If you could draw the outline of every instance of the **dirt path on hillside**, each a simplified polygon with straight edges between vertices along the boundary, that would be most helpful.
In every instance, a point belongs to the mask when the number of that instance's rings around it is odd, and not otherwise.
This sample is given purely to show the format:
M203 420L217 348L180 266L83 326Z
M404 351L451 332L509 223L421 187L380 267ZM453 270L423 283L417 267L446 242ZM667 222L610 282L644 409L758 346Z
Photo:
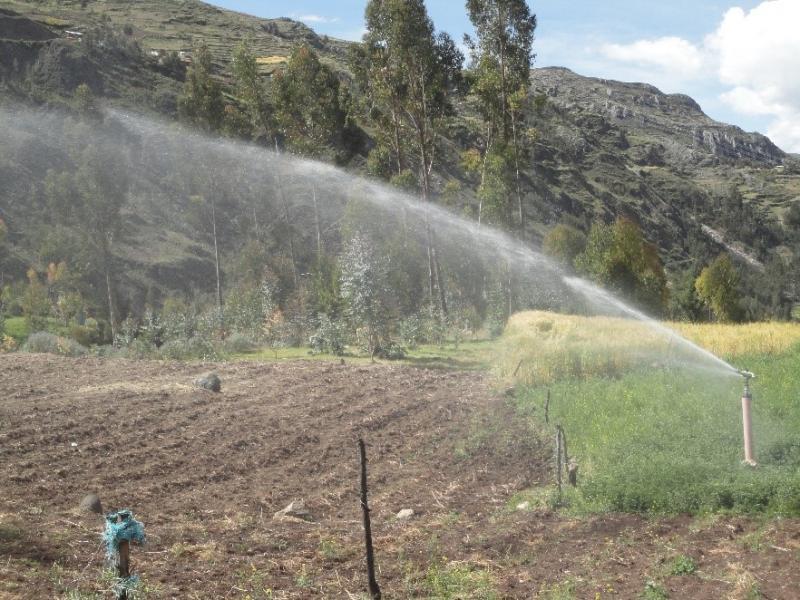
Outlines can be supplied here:
M649 521L626 515L572 521L545 511L520 512L509 509L514 492L548 481L549 446L537 441L483 375L384 365L351 365L308 361L206 365L64 358L21 354L0 356L0 598L88 598L109 588L101 577L100 518L76 510L84 493L97 492L107 510L130 507L145 524L149 544L134 549L133 560L150 598L360 598L364 588L356 439L361 434L368 444L375 544L385 597L530 598L561 585L575 597L639 597L648 578L660 578L677 598L739 597L737 589L757 585L766 598L800 598L786 593L799 585L800 526L795 520L766 524L739 519ZM659 562L680 551L695 557L705 577L659 577ZM295 500L304 500L314 522L273 521L272 514ZM222 377L222 394L192 388L193 378L213 368ZM396 521L395 514L406 507L417 513L410 521Z

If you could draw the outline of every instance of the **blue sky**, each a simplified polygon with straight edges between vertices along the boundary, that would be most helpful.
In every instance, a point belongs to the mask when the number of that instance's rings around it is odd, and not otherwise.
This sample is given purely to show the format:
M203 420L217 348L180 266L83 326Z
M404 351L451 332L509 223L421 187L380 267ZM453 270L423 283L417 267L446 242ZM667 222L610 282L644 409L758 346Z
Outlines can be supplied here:
M791 82L800 71L800 37L794 28L800 20L800 0L532 0L528 2L540 21L535 38L536 66L567 66L580 74L629 81L646 81L667 92L680 92L692 95L713 118L765 133L786 150L800 153L800 85ZM365 0L269 0L215 0L213 4L263 17L289 17L306 22L314 31L345 39L361 39ZM449 32L458 43L471 29L462 0L427 0L427 7L437 29ZM761 68L768 62L772 68Z

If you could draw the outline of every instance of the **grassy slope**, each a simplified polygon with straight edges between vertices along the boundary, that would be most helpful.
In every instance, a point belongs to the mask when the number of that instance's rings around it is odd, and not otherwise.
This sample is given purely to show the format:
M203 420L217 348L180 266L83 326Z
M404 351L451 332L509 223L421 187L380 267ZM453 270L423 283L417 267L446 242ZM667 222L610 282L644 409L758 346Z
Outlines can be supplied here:
M36 2L11 0L2 4L3 6L51 25L57 19L61 27L82 29L107 19L116 26L131 25L136 38L144 49L184 50L190 52L198 41L203 40L208 45L221 72L228 74L232 51L240 41L247 40L258 57L273 59L261 61L263 73L272 72L290 52L294 44L304 41L317 48L329 62L340 66L344 64L345 42L317 35L302 23L283 18L265 19L222 9L195 0L140 0L136 2L90 2L89 9L82 9L78 0Z
M754 470L741 466L741 380L682 368L666 368L637 365L609 376L599 372L567 375L545 384L524 386L518 397L518 407L542 428L561 423L567 433L570 452L580 464L581 486L569 497L575 509L668 512L698 512L723 510L800 515L800 413L795 402L800 393L800 344L785 349L788 338L798 339L797 327L759 354L735 354L740 345L736 333L766 339L754 326L731 327L721 336L719 326L697 327L692 334L698 339L731 339L734 360L759 374L754 386L756 450L760 466ZM545 361L551 361L550 348L539 330L531 326L527 338L518 331L506 341L512 345L526 344ZM560 324L558 316L550 315L555 327L574 328L571 316ZM550 391L549 425L544 424L544 402ZM561 352L570 354L570 335L560 341ZM583 326L589 333L595 329L595 319L584 319ZM597 345L598 352L606 356L609 347ZM580 338L581 352L586 352L585 338Z

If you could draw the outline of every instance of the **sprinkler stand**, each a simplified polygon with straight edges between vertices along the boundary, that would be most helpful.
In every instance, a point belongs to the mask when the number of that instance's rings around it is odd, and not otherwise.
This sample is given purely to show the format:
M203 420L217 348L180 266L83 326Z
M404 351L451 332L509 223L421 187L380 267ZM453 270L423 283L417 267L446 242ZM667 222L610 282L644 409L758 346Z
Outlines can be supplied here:
M744 459L743 464L753 467L758 466L754 458L752 424L751 412L752 404L752 396L750 388L750 380L754 377L753 373L745 371L739 371L745 380L744 389L742 397L743 436L744 440Z

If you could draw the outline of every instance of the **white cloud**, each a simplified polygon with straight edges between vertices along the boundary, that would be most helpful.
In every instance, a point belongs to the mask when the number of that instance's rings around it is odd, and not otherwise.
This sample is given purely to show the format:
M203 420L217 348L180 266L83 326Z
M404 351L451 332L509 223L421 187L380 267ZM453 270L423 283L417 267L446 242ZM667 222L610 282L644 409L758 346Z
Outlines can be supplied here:
M742 114L763 114L774 118L768 129L768 135L780 146L789 151L800 152L800 32L800 2L796 0L771 0L763 2L748 12L738 8L729 9L718 29L706 39L706 46L714 52L718 60L718 73L721 83L735 87L721 96L723 101Z
M765 116L771 119L767 133L779 146L791 152L800 152L800 0L765 0L748 12L741 8L732 8L725 13L717 30L707 36L702 44L694 44L680 37L665 37L639 40L629 44L601 44L598 49L600 54L626 72L666 88L685 87L691 82L700 83L709 78L715 78L718 84L727 88L719 97L724 103L740 114Z
M335 23L339 21L339 17L328 17L320 15L314 14L304 14L304 15L293 13L291 16L291 18L307 23Z
M678 37L663 37L651 40L640 40L630 44L604 44L600 49L601 53L611 60L647 67L656 68L671 75L681 78L694 78L702 72L705 63L703 51L688 41Z

